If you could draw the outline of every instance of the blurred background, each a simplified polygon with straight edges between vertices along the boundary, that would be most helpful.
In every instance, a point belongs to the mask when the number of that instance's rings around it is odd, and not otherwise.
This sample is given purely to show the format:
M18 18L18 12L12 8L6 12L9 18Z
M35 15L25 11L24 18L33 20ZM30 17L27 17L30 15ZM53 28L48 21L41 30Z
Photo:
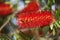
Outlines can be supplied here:
M5 16L2 17L2 16L0 16L0 40L60 40L60 0L0 0L0 15L5 15L8 14L7 12L10 12L11 10L5 12L5 10L2 10L2 9L4 9L5 4L9 4L13 10L9 15ZM21 30L21 29L19 29L19 26L17 26L17 17L15 15L17 15L18 13L25 9L24 9L28 4L33 1L36 2L39 5L39 10L41 11L41 10L47 10L53 13L52 14L56 20L57 23L54 23L52 25L45 26L44 28L38 28L38 29L36 28L35 29L32 28L32 29L23 29ZM39 35L36 34L36 33L39 33ZM9 7L5 8L8 9ZM4 4L4 6L2 6ZM4 12L3 14L2 12ZM53 29L51 30L51 28ZM2 3L4 3L2 4ZM52 26L50 27L50 26ZM36 31L36 30L38 30ZM28 8L29 9L29 8ZM1 10L2 10L2 11ZM26 10L27 11L27 10Z

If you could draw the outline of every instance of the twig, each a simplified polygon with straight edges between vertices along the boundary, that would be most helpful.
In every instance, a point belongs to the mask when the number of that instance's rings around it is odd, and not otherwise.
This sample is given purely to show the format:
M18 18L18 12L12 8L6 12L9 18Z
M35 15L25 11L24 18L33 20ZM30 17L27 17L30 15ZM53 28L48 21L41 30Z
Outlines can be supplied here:
M0 31L9 23L10 19L10 17L9 17L4 24L0 27Z

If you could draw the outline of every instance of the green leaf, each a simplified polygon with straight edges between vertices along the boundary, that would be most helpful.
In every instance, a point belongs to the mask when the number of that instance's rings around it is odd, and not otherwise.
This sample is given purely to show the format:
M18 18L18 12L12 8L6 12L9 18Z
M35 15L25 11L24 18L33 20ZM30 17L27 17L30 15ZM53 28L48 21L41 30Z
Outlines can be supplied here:
M55 29L53 29L53 35L57 34L56 33Z
M58 27L60 28L60 26L58 22L56 20L55 23L57 26Z
M53 23L50 25L50 29L53 30Z

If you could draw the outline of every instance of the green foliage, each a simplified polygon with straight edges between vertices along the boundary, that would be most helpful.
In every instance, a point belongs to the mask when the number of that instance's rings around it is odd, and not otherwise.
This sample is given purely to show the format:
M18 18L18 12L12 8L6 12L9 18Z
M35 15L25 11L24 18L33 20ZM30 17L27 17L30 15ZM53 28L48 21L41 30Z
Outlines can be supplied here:
M56 19L59 20L60 18L60 8L58 9L57 9L55 14L54 14Z
M42 30L43 32L43 36L47 36L46 35L49 31L49 26L44 27Z

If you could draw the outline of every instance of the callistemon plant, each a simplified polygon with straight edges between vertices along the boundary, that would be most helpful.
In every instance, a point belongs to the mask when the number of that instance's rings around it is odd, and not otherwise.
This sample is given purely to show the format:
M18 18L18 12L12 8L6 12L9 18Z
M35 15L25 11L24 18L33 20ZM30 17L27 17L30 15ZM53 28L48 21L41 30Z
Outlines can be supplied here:
M28 12L26 13L19 13L17 16L17 25L20 26L18 27L22 29L27 28L35 28L47 26L53 22L55 21L55 20L51 12L44 10L45 11L41 11L29 13Z
M18 24L19 28L23 29L24 28L35 28L42 27L46 26L50 24L55 20L51 12L46 10L42 11L44 10L39 11L39 7L40 8L38 4L37 3L32 1L33 2L28 3L24 9L17 14L17 26Z
M4 16L8 15L12 13L12 8L10 4L0 3L0 16Z

